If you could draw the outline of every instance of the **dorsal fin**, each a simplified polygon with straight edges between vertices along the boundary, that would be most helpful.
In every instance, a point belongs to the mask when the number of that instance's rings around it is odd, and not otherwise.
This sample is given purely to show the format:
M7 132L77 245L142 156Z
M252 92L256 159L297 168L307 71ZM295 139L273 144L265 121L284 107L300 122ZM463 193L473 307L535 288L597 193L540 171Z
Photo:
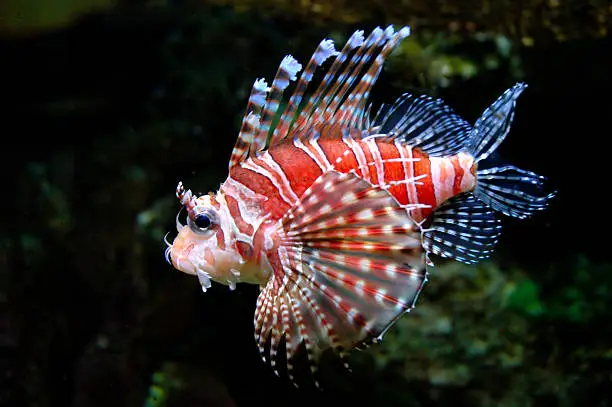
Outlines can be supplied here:
M240 132L233 150L229 165L230 169L247 158L254 136L258 133L260 124L260 114L265 104L265 98L270 89L265 80L262 78L256 80L253 85L252 90L247 105L246 111L242 121Z
M312 113L310 120L331 120L335 112L339 108L344 97L359 75L360 71L371 58L375 50L384 44L385 36L383 30L378 27L373 30L365 41L363 46L357 49L355 53L345 68L340 74L331 90L322 96L322 102Z
M396 33L388 26L384 34L387 41L375 59L358 84L347 98L347 100L339 109L336 120L348 123L349 127L356 127L360 125L365 112L365 108L373 85L378 78L382 69L384 63L389 54L394 50L401 40L410 35L410 29L405 27Z
M317 68L323 64L328 58L339 54L335 49L333 40L325 39L318 46L300 77L297 83L294 91L288 103L286 111L280 116L279 121L275 128L272 136L268 145L274 145L286 135L297 110L302 100L303 95Z
M351 57L341 54L343 60L349 61L343 71L338 75L328 78L326 77L320 87L320 95L314 100L314 104L306 107L302 112L297 120L296 127L303 126L308 122L317 121L328 121L335 125L346 126L358 126L365 113L365 106L370 91L378 76L387 57L400 41L410 34L410 28L404 27L397 32L390 26L383 30L377 27L357 49ZM333 83L330 90L326 89ZM368 67L367 71L361 72Z
M451 155L463 150L472 130L470 124L458 115L440 99L435 99L426 95L417 96L406 93L390 106L383 106L377 113L368 132L373 136L381 136L387 138L395 138L414 147L418 147L432 156Z
M289 86L290 81L296 80L296 75L302 68L301 64L290 55L286 55L282 60L272 84L269 94L262 112L259 129L255 136L251 145L250 154L255 154L263 149L266 143L271 124L280 104L284 90Z
M294 130L298 132L312 127L315 122L325 122L332 125L360 127L366 122L366 103L372 87L376 81L386 59L400 41L410 34L410 28L404 27L397 32L390 26L385 29L375 28L365 40L362 31L356 31L348 40L340 53L336 51L332 40L326 39L321 42L298 79L296 74L303 68L291 55L284 56L270 88L262 78L255 82L243 120L241 130L230 161L230 169L247 158L283 140ZM333 56L337 57L326 72L324 77L310 98L303 100L303 96L315 73L327 59ZM297 84L285 110L278 111L282 101L283 93L293 80L297 80ZM271 123L275 117L279 117L278 124L271 130Z
M339 54L336 58L331 66L328 70L319 86L308 100L306 105L296 120L296 127L302 127L304 123L310 116L315 109L315 107L323 103L322 98L324 95L328 94L330 85L335 84L334 79L338 71L348 59L354 49L361 47L365 41L363 35L364 33L361 29L352 34Z

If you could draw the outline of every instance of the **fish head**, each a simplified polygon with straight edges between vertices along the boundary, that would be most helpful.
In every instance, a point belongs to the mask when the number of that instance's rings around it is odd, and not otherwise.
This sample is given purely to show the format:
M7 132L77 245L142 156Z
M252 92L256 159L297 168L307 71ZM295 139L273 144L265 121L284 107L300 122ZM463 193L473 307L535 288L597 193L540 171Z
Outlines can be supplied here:
M217 199L217 195L212 193L197 197L192 194L190 190L185 190L180 182L177 188L177 196L187 213L186 224L182 224L177 214L177 235L171 244L167 242L166 259L177 269L188 274L197 275L204 291L210 287L212 281L227 285L233 290L236 283L240 281L240 271L247 261L238 250L237 243L228 218L229 214L223 199Z

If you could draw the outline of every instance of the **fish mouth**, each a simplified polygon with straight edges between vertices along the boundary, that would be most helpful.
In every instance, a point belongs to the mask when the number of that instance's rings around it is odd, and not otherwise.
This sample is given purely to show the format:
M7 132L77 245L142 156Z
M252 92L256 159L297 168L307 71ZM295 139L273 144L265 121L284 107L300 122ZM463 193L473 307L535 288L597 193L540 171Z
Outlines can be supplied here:
M214 265L208 261L209 255L212 256L210 249L206 248L204 250L204 258L197 259L193 259L191 254L193 247L188 248L187 251L180 252L175 250L174 251L172 246L166 247L166 258L173 267L184 273L197 276L204 293L211 287L214 274Z
M197 274L194 265L189 261L189 257L192 247L182 247L169 242L168 238L169 232L164 236L164 242L166 245L164 256L168 264L169 264L179 271L184 272L190 274Z
M201 273L209 278L214 274L215 266L215 261L213 253L209 247L201 247L202 254L198 255L192 250L197 246L194 244L188 244L186 245L170 243L167 238L168 234L164 237L164 241L167 247L164 254L166 261L176 269L187 274L196 275L200 278Z

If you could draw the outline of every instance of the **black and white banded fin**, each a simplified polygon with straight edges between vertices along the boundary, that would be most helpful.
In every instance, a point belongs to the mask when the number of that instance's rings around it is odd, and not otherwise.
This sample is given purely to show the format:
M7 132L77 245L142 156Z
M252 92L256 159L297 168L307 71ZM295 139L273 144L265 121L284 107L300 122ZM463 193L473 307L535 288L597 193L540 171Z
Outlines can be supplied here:
M519 82L511 88L507 90L488 108L484 111L482 115L476 122L470 134L467 149L474 157L476 162L482 161L495 151L508 134L514 117L516 101L527 85Z
M473 193L480 200L496 210L506 215L522 219L529 217L536 212L546 208L554 193L545 193L543 186L545 178L532 172L509 165L492 165L494 153L509 132L514 116L516 101L527 85L523 83L518 83L503 93L482 115L476 122L471 133L467 149L474 157L476 162L480 162L477 172L477 184Z
M503 165L489 168L478 168L477 173L477 185L474 191L476 197L494 209L510 216L522 219L529 217L538 211L546 209L550 200L556 193L545 193L543 186L545 178L530 171L520 169L511 165Z
M463 150L472 130L470 124L458 115L440 99L435 99L425 95L417 96L407 93L398 99L393 105L381 107L374 118L369 131L370 135L386 137L397 139L412 146L420 148L431 156L445 156L455 154Z
M423 232L423 246L430 253L457 260L467 264L473 264L485 259L490 256L501 232L501 222L496 218L493 210L478 200L472 194L461 194L449 200L436 209L431 218L430 224Z

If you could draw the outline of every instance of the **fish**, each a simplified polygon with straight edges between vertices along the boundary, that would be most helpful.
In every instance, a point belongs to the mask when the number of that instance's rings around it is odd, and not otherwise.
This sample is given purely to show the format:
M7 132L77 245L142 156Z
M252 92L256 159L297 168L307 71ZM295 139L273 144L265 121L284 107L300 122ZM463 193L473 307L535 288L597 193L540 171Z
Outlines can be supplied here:
M278 376L282 359L287 375L295 385L294 368L297 349L304 349L314 377L323 353L331 348L346 363L348 353L380 341L397 320L413 309L429 275L432 254L471 265L490 257L502 231L496 212L522 220L546 208L555 192L545 192L545 177L501 161L495 151L509 133L517 100L527 85L521 81L507 90L471 125L440 99L407 93L373 113L369 95L390 53L411 33L410 26L375 28L366 37L363 30L354 31L339 52L330 38L321 41L304 68L292 55L285 55L270 85L264 78L255 79L229 162L227 178L214 193L195 195L179 181L175 194L187 216L184 224L176 217L177 234L171 243L166 240L166 259L176 269L197 277L204 293L216 282L235 290L237 283L257 284L260 288L254 314L254 337L262 357ZM282 96L291 84L294 88L289 98ZM316 75L320 78L315 88L308 90Z

